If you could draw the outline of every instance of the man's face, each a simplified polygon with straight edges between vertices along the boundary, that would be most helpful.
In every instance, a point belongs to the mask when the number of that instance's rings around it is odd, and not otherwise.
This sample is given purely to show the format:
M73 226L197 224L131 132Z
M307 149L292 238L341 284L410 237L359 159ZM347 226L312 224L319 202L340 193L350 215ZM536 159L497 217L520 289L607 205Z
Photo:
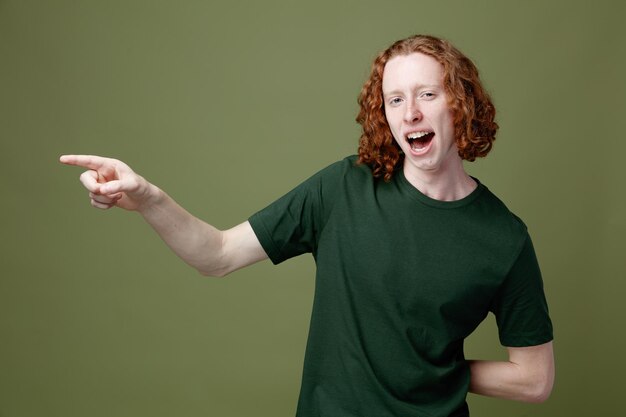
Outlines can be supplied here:
M443 175L463 166L457 150L454 132L453 116L448 106L446 93L443 84L443 66L432 57L419 53L412 54L395 56L388 61L384 69L382 86L386 118L394 138L405 154L404 172L407 177L422 178L426 175Z

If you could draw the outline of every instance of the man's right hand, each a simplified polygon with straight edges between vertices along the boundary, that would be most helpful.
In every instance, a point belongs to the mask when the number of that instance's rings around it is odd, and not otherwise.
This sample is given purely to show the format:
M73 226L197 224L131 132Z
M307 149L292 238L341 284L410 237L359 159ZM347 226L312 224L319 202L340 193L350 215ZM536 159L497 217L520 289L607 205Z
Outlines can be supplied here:
M85 155L64 155L60 157L60 163L77 166L89 169L80 176L80 181L89 192L92 206L101 209L108 209L115 206L128 210L139 210L150 201L150 196L154 196L157 189L142 177L138 175L127 165L119 160L97 156Z

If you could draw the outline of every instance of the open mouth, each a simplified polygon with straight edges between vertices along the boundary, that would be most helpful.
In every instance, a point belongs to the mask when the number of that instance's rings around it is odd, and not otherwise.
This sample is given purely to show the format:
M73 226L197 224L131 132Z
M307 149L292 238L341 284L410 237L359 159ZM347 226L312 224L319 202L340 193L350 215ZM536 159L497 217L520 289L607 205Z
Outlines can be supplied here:
M412 151L419 152L425 150L428 146L432 140L435 134L434 132L422 131L418 132L414 132L407 135L407 141L409 144Z

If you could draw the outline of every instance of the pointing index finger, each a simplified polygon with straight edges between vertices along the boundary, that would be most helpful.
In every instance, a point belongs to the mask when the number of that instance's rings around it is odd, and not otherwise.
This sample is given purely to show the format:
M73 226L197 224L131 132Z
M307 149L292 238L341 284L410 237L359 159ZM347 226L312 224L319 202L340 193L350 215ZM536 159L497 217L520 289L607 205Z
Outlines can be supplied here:
M60 162L67 165L78 166L94 170L98 170L104 167L109 161L110 159L92 155L62 155L59 159Z

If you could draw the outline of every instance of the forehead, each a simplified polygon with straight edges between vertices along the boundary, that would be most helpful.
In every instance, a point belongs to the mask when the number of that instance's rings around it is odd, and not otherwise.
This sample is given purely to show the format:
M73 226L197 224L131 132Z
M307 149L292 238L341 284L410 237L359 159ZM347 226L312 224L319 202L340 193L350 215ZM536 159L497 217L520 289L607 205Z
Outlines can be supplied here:
M413 89L417 86L436 86L441 87L443 83L443 67L437 60L430 56L420 53L412 53L407 55L399 55L395 56L388 61L384 67L382 85L383 93L399 90Z

